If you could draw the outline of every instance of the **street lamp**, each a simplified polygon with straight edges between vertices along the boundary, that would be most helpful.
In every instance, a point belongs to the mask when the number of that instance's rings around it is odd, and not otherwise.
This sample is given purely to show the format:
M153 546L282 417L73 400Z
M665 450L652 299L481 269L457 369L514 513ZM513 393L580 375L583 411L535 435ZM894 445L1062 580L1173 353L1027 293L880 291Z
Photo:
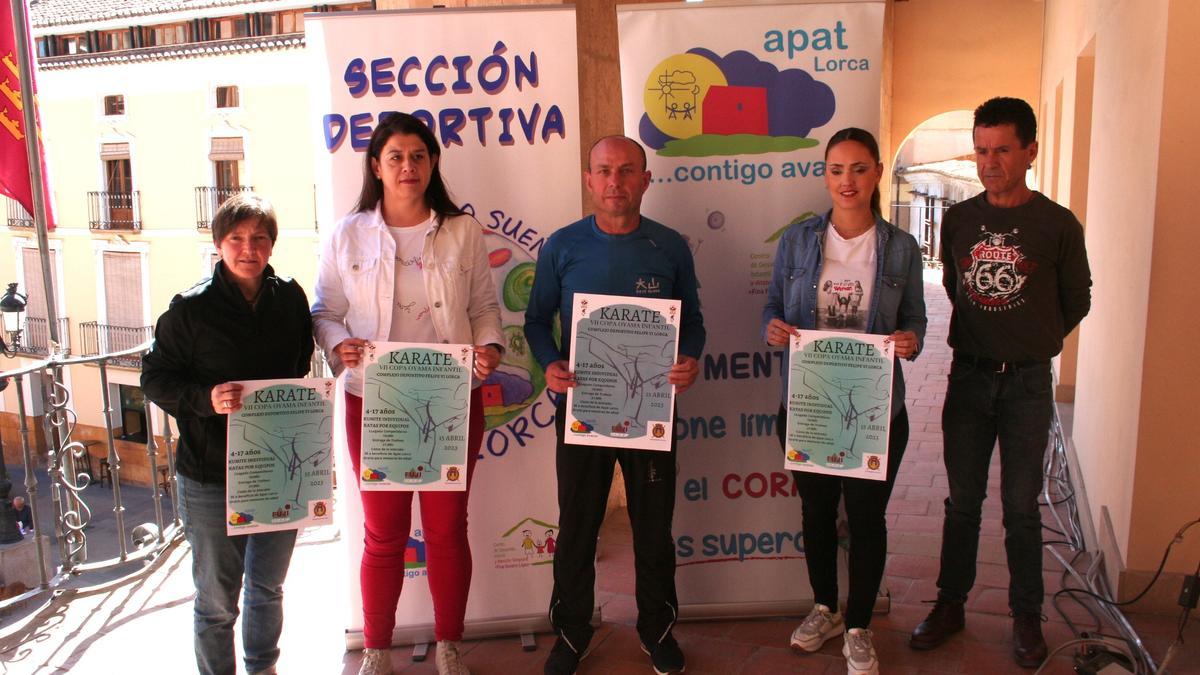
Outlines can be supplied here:
M9 338L7 343L0 337L0 352L10 358L15 356L19 347L20 336L22 331L22 320L28 297L17 292L18 283L9 283L5 293L0 298L0 315L2 315L4 332ZM15 523L15 515L9 496L12 488L2 450L0 448L0 544L15 543L23 538ZM9 382L3 377L0 381L0 391L4 390Z
M0 298L0 315L2 315L4 332L8 337L8 342L0 337L0 352L9 357L14 357L19 349L23 323L23 317L27 303L27 296L18 292L18 283L10 282L5 293Z

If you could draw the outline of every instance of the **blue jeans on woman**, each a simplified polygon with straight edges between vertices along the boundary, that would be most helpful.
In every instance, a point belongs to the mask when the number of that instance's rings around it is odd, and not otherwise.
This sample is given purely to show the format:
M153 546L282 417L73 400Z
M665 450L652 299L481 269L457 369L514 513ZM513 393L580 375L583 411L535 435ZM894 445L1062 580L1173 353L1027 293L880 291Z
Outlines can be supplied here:
M226 535L225 485L203 484L179 474L177 496L179 511L193 556L192 570L196 593L194 608L194 645L198 669L204 675L234 675L236 668L233 629L239 614L238 597L245 579L245 615L241 626L245 667L250 674L265 671L275 664L279 656L278 641L282 627L282 591L296 537L296 530L233 536Z

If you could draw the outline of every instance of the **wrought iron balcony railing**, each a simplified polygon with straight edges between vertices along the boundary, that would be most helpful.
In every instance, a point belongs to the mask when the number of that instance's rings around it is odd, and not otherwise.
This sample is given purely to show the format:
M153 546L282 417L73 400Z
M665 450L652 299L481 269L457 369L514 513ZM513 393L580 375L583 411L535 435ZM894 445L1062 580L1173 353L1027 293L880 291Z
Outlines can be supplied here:
M236 186L212 187L195 187L195 194L197 221L197 229L206 230L210 228L212 219L220 205L237 193L253 191L253 186Z
M7 223L9 227L20 228L30 228L34 227L34 223L33 219L18 202L12 199L4 199L7 203Z
M80 575L124 568L125 564L151 561L182 539L180 520L171 496L175 491L175 444L166 413L161 414L162 426L155 430L154 415L147 409L145 454L154 516L154 521L135 525L126 522L123 489L133 483L122 475L132 469L135 458L127 452L129 446L116 441L107 372L112 362L136 360L151 346L148 340L121 352L69 358L58 355L0 375L2 379L15 385L19 442L21 446L24 486L31 512L35 545L38 583L34 589L0 601L0 615L21 604L43 597ZM86 364L97 365L105 430L99 443L75 437L77 415L71 400L71 389L64 385L64 371L69 365ZM87 502L96 500L85 488L96 483L90 472L92 454L98 454L105 467L102 481L109 483L115 528L93 528L108 510L92 509ZM116 556L99 560L89 556L88 537L111 536L115 529ZM26 406L26 392L40 391L44 398L44 416L39 419ZM31 428L31 423L41 424L45 431L44 449ZM47 487L50 495L49 514L38 494ZM50 485L40 485L37 476L43 466ZM127 578L143 575L154 568L143 564L140 572L135 570ZM42 542L53 542L50 551Z
M25 317L25 328L21 335L20 342L17 346L18 353L35 356L46 356L51 355L48 320L44 318L32 317ZM59 353L65 356L70 354L69 318L61 317L57 319L58 327L59 344L61 349Z
M83 356L87 357L124 352L150 340L153 335L153 326L130 327L102 324L95 322L80 323L80 330L83 352ZM108 360L114 365L136 368L141 368L141 352L129 355L113 356Z
M91 230L125 230L140 231L142 227L140 212L140 194L137 190L129 192L88 192L89 202L89 221Z

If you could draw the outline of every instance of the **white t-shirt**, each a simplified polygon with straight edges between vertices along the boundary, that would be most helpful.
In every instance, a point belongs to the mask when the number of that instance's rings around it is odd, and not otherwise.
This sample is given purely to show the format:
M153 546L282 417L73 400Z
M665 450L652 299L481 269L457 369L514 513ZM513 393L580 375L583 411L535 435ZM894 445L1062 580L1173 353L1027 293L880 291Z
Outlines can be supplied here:
M389 341L432 343L439 341L431 318L431 312L424 283L422 258L426 235L436 215L431 213L431 219L411 227L387 227L389 233L396 242L393 306Z
M818 284L818 311L816 327L822 330L837 330L851 332L865 332L876 273L877 259L877 240L874 227L851 239L841 237L831 223L826 232L823 247L824 262Z

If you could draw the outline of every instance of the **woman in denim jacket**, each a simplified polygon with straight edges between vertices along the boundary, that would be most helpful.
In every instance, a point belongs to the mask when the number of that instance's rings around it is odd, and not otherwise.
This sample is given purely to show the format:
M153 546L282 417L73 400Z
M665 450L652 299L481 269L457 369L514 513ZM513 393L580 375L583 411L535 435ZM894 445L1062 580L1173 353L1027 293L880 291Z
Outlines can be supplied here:
M776 255L769 295L763 314L763 337L770 346L786 346L790 336L802 329L834 330L887 335L894 345L897 359L894 371L886 482L793 471L802 500L804 547L816 607L792 634L790 644L796 651L815 652L833 635L846 630L843 651L850 675L878 673L878 661L868 626L884 568L886 553L886 509L909 434L900 358L913 359L920 351L926 326L920 251L913 237L881 219L878 186L883 170L877 143L868 131L850 127L838 132L827 142L825 183L834 204L829 213L790 226L781 238ZM850 533L849 592L845 616L839 613L836 563L838 502L844 493ZM777 427L783 443L786 418L782 403Z
M459 653L472 566L467 534L467 505L470 483L485 424L479 386L500 362L503 338L498 300L479 223L452 202L439 171L440 150L432 133L418 118L399 112L382 119L374 131L365 154L363 184L355 212L342 219L323 246L312 313L317 340L337 373L349 369L346 385L346 437L356 476L361 468L362 352L370 340L475 344L475 363L468 441L467 492L423 492L420 498L427 555L428 580L434 608L438 675L468 673ZM360 569L365 645L360 674L391 674L390 650L396 609L405 573L404 559L411 525L412 492L361 492L365 535Z

